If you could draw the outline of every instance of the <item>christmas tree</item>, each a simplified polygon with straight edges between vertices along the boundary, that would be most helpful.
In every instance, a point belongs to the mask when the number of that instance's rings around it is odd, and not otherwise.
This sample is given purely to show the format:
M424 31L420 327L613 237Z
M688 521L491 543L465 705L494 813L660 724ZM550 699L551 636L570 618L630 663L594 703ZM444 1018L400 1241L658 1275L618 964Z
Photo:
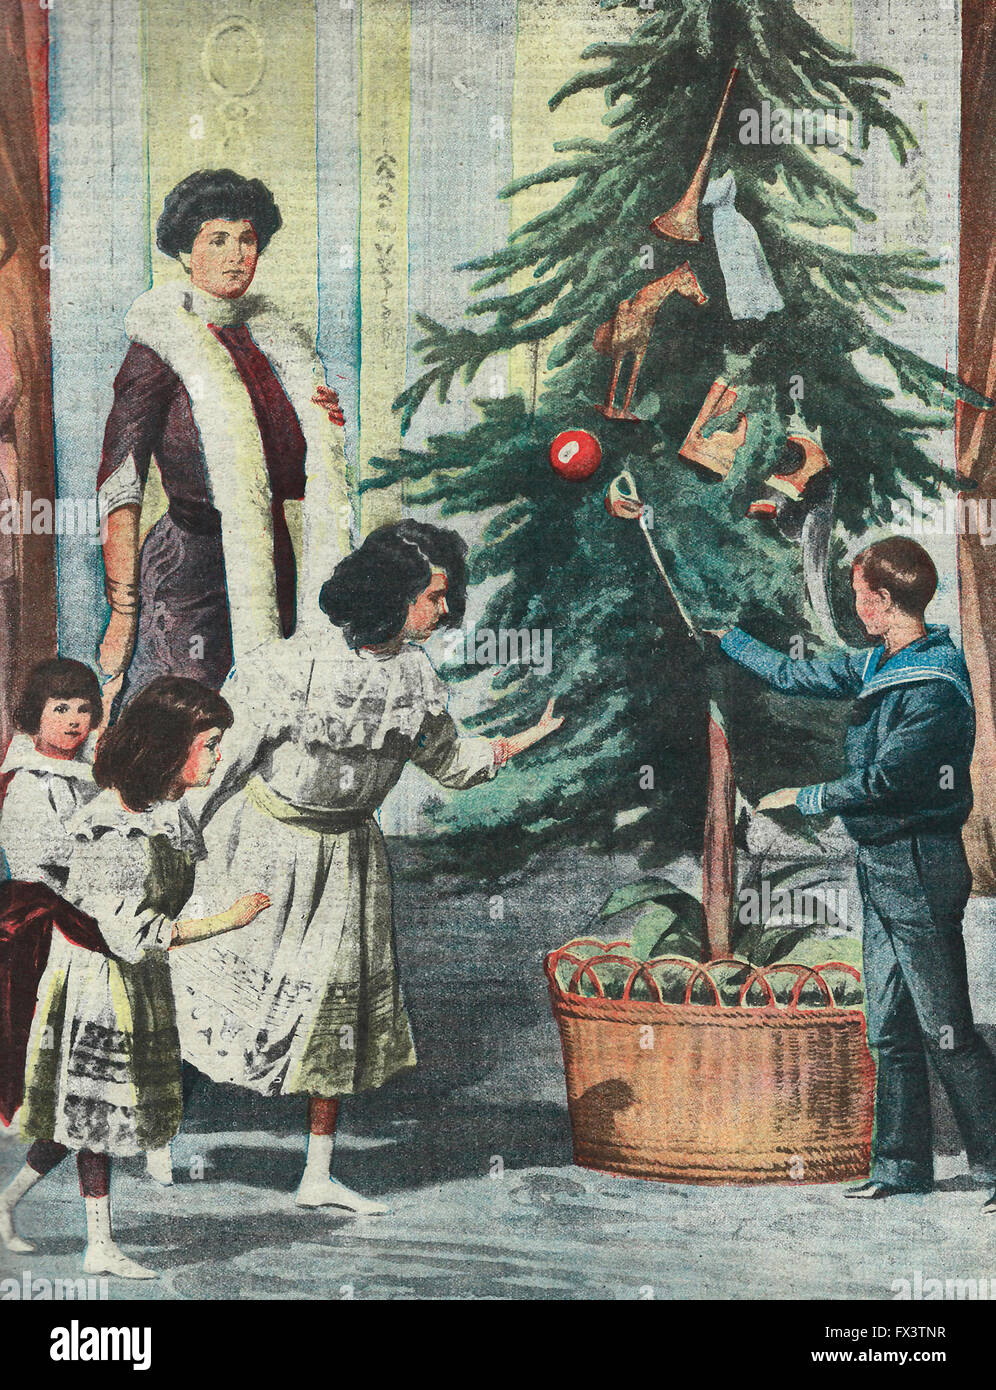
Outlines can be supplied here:
M440 832L459 835L462 862L483 868L559 843L617 850L653 844L661 856L702 845L709 671L650 565L639 529L612 521L602 503L609 477L629 468L653 510L655 539L678 593L699 628L738 622L784 651L801 634L810 652L820 649L819 629L805 595L799 547L749 508L784 464L791 417L818 431L834 477L835 555L843 554L848 537L890 519L892 501L910 486L937 495L937 469L921 445L929 431L946 422L959 383L887 336L905 294L939 289L929 273L939 263L914 250L864 255L836 247L828 233L874 219L845 178L877 130L903 164L915 140L887 103L898 75L828 41L784 0L657 0L650 16L635 0L602 0L638 11L629 41L594 45L580 56L590 64L550 98L551 109L586 88L605 92L605 138L561 142L556 163L501 190L504 199L540 182L565 186L557 205L516 229L505 247L469 265L480 273L466 312L478 323L453 330L421 316L423 371L396 402L406 430L428 391L444 399L458 373L469 382L488 357L533 344L550 371L535 399L479 400L480 421L466 432L431 437L424 449L377 461L376 487L404 478L410 503L441 504L443 514L493 513L471 555L471 580L501 579L480 624L490 629L551 629L554 665L546 677L514 664L496 672L480 731L507 731L535 718L552 694L568 721L561 733L507 768L498 781L436 808ZM775 785L800 785L835 774L839 732L825 706L791 705L737 676L726 709L738 781L749 797ZM719 214L701 207L702 243L657 239L650 224L684 195L733 68L739 75L715 148L712 179L733 172L736 211L754 227L783 307L760 318L732 315L744 285L727 283L717 247ZM632 403L637 422L605 418L594 407L605 399L613 363L592 344L619 304L687 260L709 301L703 305L675 294L659 309ZM716 379L736 384L736 409L719 423L730 430L743 410L748 432L726 478L678 457L687 433ZM588 483L562 479L549 467L550 442L566 428L597 435L605 461ZM831 148L793 137L793 113L831 112L843 137ZM860 353L884 360L896 375L896 393L861 374ZM841 631L857 642L843 572L834 606ZM445 672L456 680L478 674L478 666L457 659Z

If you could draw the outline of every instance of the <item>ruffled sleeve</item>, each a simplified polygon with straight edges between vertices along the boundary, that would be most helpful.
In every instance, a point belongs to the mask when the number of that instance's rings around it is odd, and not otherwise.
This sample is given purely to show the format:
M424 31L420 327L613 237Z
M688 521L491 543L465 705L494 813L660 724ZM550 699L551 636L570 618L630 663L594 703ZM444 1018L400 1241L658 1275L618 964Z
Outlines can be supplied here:
M493 778L499 769L491 739L479 736L461 736L455 723L448 713L427 714L417 737L411 758L414 763L443 786L456 789L464 789Z
M148 954L167 951L173 934L174 920L145 905L145 881L149 872L148 841L144 835L125 836L108 831L92 839L79 839L72 857L65 897L97 920L101 934L113 956L130 963L136 963Z

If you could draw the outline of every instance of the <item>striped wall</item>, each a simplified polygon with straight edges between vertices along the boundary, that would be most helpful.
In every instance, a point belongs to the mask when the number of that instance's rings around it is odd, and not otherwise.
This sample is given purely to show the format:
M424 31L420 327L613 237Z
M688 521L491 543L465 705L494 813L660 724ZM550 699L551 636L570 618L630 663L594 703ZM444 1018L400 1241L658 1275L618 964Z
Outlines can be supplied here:
M453 267L504 243L509 230L544 207L557 191L545 187L505 203L494 194L510 178L551 162L555 139L601 132L602 97L586 92L549 114L547 98L577 67L585 43L621 36L633 22L632 12L602 11L590 0L206 0L61 0L51 8L54 365L58 480L63 495L90 494L115 370L125 349L123 317L131 300L170 266L151 247L151 229L167 187L192 168L225 162L272 183L286 224L261 264L260 283L315 332L329 375L347 410L349 451L354 478L365 476L370 456L394 450L400 440L390 402L417 368L415 312L451 324L461 323L472 274ZM904 231L912 210L927 236L956 242L955 171L934 125L957 118L949 94L958 77L957 13L940 8L908 26L909 0L852 10L848 0L798 0L803 14L866 57L895 53L897 32L903 28L907 117L928 140L918 169L898 176L878 149L858 177L867 196L892 209L869 234L884 244ZM98 549L81 537L60 543L60 633L63 650L88 659L104 621ZM407 441L417 448L428 434L472 422L471 397L508 386L532 394L544 364L525 350L486 364L473 384L456 383L445 405L429 399L420 411ZM946 297L944 312L917 317L906 331L941 361L950 350L953 304ZM357 521L361 530L399 513L400 496L368 494Z
M138 0L108 0L96 7L88 0L62 0L50 9L50 161L52 246L51 294L57 490L61 496L87 498L93 495L105 419L112 397L111 383L125 352L124 315L132 300L147 287L150 270L144 120L143 48ZM61 653L90 663L106 618L99 548L88 536L65 537L58 542L59 633Z

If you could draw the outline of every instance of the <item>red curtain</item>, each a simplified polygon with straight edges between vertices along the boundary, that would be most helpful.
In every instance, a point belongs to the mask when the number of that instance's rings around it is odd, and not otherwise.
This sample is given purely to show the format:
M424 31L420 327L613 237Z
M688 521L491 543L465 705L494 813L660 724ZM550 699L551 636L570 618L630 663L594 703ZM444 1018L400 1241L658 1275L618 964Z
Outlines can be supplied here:
M959 301L959 371L963 380L990 398L996 398L996 108L992 97L996 79L996 10L990 0L962 0L962 112L960 201L961 217ZM996 565L996 547L984 545L981 535L961 534L958 542L962 638L976 699L977 736L973 775L975 806L964 835L977 893L996 894ZM981 411L962 403L957 409L956 442L959 473L977 485L970 495L986 508L996 504L996 410Z
M3 382L0 398L0 454L8 489L16 496L54 500L54 463L49 316L47 157L47 12L34 0L4 0L0 7L0 259L0 372ZM5 747L10 728L11 691L34 662L54 654L56 645L55 546L52 534L0 536L0 704L0 739ZM14 580L1 578L14 565Z

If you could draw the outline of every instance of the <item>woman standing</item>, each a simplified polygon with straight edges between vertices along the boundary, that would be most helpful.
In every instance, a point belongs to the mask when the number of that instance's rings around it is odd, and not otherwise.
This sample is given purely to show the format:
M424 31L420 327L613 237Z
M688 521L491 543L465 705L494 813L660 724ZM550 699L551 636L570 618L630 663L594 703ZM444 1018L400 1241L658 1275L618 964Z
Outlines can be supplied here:
M223 731L231 725L231 710L218 695L191 680L167 677L151 683L129 706L98 747L93 778L104 790L75 816L71 828L76 840L63 897L94 919L99 931L98 950L75 942L54 930L28 1039L20 1133L33 1142L24 1166L0 1198L0 1238L8 1249L25 1253L33 1248L13 1231L13 1210L22 1196L74 1149L88 1221L84 1272L138 1278L155 1276L122 1252L110 1233L109 1158L164 1147L177 1131L181 1117L180 1059L167 949L245 925L269 905L264 894L247 895L210 919L176 921L192 887L195 861L204 853L198 829L181 798L188 789L207 785L216 766Z
M229 946L205 944L177 955L172 962L183 1056L210 1077L266 1095L295 1093L309 1096L310 1146L296 1202L303 1206L337 1205L361 1214L385 1211L329 1176L339 1097L379 1086L416 1061L400 987L393 930L390 870L375 814L409 760L446 787L466 788L494 777L504 762L562 725L549 704L538 724L510 738L462 737L446 710L447 692L420 646L438 625L460 626L465 604L465 544L454 531L409 521L379 528L338 565L322 591L321 604L333 627L320 642L275 642L236 667L224 690L236 713L232 739L218 779L200 808L208 830L209 856L198 875L198 890L209 902L248 874L272 885L274 912Z
M226 170L201 170L184 179L167 197L157 225L157 247L182 263L190 282L158 285L137 299L125 321L131 345L115 382L115 401L107 423L97 486L101 513L106 520L104 559L110 617L99 652L102 672L135 693L158 674L183 674L218 689L235 659L294 630L297 617L317 618L317 591L330 563L348 548L348 509L340 409L313 349L313 339L285 321L265 299L248 294L260 256L282 223L273 195L261 182ZM151 457L155 456L170 509L152 528L139 553L139 519ZM284 503L303 498L304 575L300 586Z

